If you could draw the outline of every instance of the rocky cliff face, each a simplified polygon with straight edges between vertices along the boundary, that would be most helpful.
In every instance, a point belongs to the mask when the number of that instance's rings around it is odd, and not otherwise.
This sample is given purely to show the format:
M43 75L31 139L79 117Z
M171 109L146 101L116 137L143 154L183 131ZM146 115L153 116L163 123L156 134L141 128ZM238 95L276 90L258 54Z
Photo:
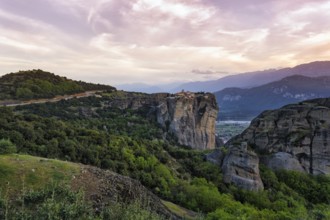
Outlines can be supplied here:
M215 152L207 157L213 160L209 160L221 164L224 175L224 181L228 183L232 183L242 188L253 190L261 190L263 186L259 173L259 163L262 163L274 170L282 169L291 170L313 174L330 174L330 98L306 101L298 104L288 105L280 109L271 111L266 111L253 120L251 124L242 134L235 137L226 143L228 153L225 155Z
M134 110L144 109L150 117L155 117L157 122L164 129L164 138L174 136L178 143L196 149L213 149L216 144L215 127L218 109L214 95L209 93L197 93L183 92L181 93L173 94L161 93L148 95L140 93L134 95L133 93L126 93L122 96L106 103L107 106L118 107L123 109L130 108Z
M214 96L210 94L179 93L174 96L170 96L165 99L159 100L156 112L157 117L157 121L165 130L167 134L173 134L181 145L189 146L196 149L212 149L216 146L215 131L215 124L218 111L217 105Z
M231 140L227 145L230 149L234 143L247 142L252 149L258 153L261 162L272 169L283 169L292 170L314 174L330 174L330 98L326 99L318 99L304 102L297 104L286 106L278 110L270 111L266 111L254 120L252 122L249 128L240 135Z
M301 171L312 174L330 174L330 99L318 99L316 100L308 101L293 105L289 105L277 110L264 112L252 122L250 127L241 135L233 139L231 143L239 141L245 141L257 152L261 155L261 161L271 168L276 169L284 169Z
M222 166L223 178L225 183L232 183L239 187L244 189L256 191L263 190L264 188L263 184L260 177L259 170L259 159L256 153L252 151L247 150L246 146L243 144L240 146L234 146L230 148L228 153L224 159Z

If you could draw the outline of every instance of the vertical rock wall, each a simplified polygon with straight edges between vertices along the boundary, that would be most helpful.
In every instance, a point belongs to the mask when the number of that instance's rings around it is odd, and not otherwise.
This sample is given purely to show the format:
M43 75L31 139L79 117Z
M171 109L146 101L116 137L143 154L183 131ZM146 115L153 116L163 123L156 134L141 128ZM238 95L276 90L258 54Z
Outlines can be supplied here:
M165 99L158 100L157 113L157 121L164 129L168 135L173 135L176 137L179 144L191 147L195 149L212 149L216 146L215 133L216 120L218 112L218 109L214 95L209 93L195 93L183 92L168 97Z

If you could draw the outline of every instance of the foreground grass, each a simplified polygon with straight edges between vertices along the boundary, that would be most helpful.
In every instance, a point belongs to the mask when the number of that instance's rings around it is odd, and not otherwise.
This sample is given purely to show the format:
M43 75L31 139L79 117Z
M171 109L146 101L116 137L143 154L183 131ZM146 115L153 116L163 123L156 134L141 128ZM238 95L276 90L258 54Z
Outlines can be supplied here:
M205 219L202 216L197 213L190 210L186 209L171 202L162 200L162 202L170 211L174 213L178 216L184 219L190 220L194 220Z
M132 201L132 203L112 203L102 208L102 210L96 211L91 201L86 200L84 191L73 191L71 188L71 182L74 177L79 175L81 170L79 164L56 160L24 155L13 154L11 155L0 155L0 219L29 219L34 220L57 219L66 219L70 220L83 219L100 219L133 220L137 219L142 220L163 220L164 218L148 208L143 206L141 201Z
M15 154L11 155L0 155L0 192L6 192L13 195L18 192L22 191L23 188L36 190L42 188L46 185L53 182L58 183L69 183L75 175L78 175L80 171L78 164L71 163L62 161L31 156L27 155L22 155Z

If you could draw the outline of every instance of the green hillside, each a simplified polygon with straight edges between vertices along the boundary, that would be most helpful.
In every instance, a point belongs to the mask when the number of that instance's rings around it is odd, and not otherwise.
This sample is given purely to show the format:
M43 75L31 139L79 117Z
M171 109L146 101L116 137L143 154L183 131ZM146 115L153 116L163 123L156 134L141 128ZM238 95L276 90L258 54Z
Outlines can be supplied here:
M326 219L330 216L329 209L329 196L330 182L327 177L318 179L304 174L296 175L281 172L277 173L264 169L261 174L266 189L261 192L248 192L223 183L220 168L204 160L206 152L189 149L177 145L175 140L163 141L162 136L162 131L150 116L149 111L142 109L121 109L104 104L122 97L123 92L104 93L102 97L91 97L72 100L65 100L55 103L21 106L14 108L0 107L0 139L8 139L16 145L18 153L34 155L50 158L55 158L92 165L116 172L136 179L164 200L170 201L183 207L201 213L208 219L237 219L243 216L247 219ZM297 182L307 182L323 190L307 191L298 184L291 184ZM139 94L125 93L125 96L138 96Z
M123 203L119 202L112 204L104 204L102 209L97 212L94 203L87 195L93 193L84 188L77 189L75 181L76 178L83 182L81 186L85 185L87 180L82 179L85 171L82 171L82 165L62 161L24 155L11 154L13 155L0 155L0 219L78 219L134 219L137 217L142 220L160 220L165 218L144 206L142 202L137 200L130 203ZM115 188L119 186L114 185L109 187ZM99 187L96 183L95 187Z
M41 98L51 98L57 95L65 95L83 92L93 90L103 90L112 91L116 89L110 86L97 84L88 83L80 81L76 81L68 79L65 77L61 77L49 72L47 72L40 70L31 70L29 71L20 71L16 73L11 73L0 77L0 100L9 99L16 99L23 100Z
M28 155L20 155L17 154L13 155L0 155L0 191L9 193L10 197L20 192L24 188L31 190L38 190L44 188L47 184L54 183L69 183L75 175L78 175L80 171L79 167L77 164L56 160L30 156Z

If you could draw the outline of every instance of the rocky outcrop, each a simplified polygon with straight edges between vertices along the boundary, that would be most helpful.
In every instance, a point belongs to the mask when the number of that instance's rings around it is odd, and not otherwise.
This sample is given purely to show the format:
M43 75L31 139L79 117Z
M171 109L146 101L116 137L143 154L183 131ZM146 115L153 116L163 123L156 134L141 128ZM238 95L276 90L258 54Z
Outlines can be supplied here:
M262 157L261 155L262 160L261 158L262 163L273 170L282 170L280 169L293 170L303 172L304 172L304 170L302 166L296 158L292 155L288 153L284 152L277 152L279 153L275 153L270 156L266 156Z
M121 92L121 96L117 95L109 101L105 102L104 106L113 107L117 107L123 109L144 110L149 117L153 117L162 128L164 132L164 138L175 138L178 143L196 149L211 149L215 148L216 144L215 128L218 109L214 95L209 93L197 93L183 92L175 94L160 93L151 95L139 93L125 93Z
M260 116L253 120L249 128L240 135L232 139L227 145L229 146L234 143L241 142L247 142L249 146L261 156L261 161L273 169L283 169L300 171L312 174L330 174L330 98L326 99L318 99L304 102L297 104L289 105L277 110L264 112Z
M247 150L246 145L242 144L241 146L234 146L230 148L222 164L223 177L224 183L231 183L241 188L248 190L256 191L263 190L264 188L259 172L259 159L256 153L252 152L254 151Z
M157 107L156 113L157 117L157 121L165 130L166 134L172 134L176 137L179 144L191 147L197 149L213 149L216 145L215 126L218 109L214 96L211 94L206 94L202 93L198 94L192 93L186 93L182 92L159 101Z
M319 174L330 174L330 98L305 101L298 104L287 105L280 109L271 111L266 111L253 120L248 128L240 135L233 138L225 144L227 153L217 150L205 156L207 160L222 167L224 178L224 182L234 184L241 188L252 190L263 190L263 184L259 174L259 162L274 170L287 169L316 175Z

